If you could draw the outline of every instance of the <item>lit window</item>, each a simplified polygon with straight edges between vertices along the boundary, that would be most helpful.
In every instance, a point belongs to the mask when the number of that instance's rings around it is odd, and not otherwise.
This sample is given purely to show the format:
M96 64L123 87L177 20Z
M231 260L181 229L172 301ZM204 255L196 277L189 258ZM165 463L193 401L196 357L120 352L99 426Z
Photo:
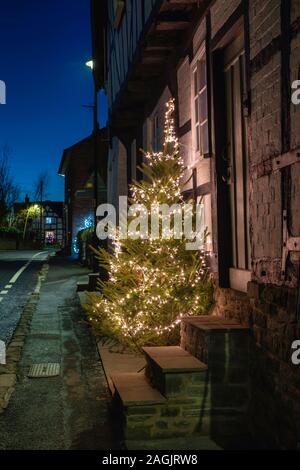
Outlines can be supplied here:
M201 156L207 156L209 153L209 140L208 117L207 85L207 76L205 55L203 54L200 59L198 59L193 70L193 104L194 108L193 112L194 122L194 126L195 148L197 153Z
M46 217L46 224L49 225L53 224L54 223L54 219L50 217Z

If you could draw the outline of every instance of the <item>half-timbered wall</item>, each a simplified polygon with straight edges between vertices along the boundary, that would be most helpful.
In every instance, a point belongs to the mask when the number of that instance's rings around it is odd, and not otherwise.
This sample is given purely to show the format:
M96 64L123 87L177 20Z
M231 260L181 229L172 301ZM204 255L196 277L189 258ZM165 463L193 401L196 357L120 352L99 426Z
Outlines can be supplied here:
M137 46L144 27L150 15L156 0L126 0L122 19L118 28L115 24L115 10L113 1L108 1L108 18L107 33L108 55L108 92L109 106L111 107L115 100L125 80L134 56L137 51Z
M296 160L300 152L300 107L291 103L291 85L293 80L299 80L300 60L300 5L298 0L267 0L217 0L195 28L185 49L171 67L169 62L165 72L165 91L156 102L145 93L143 123L132 130L132 139L138 139L139 145L149 149L153 142L153 121L157 127L155 134L159 142L163 133L164 104L170 95L167 86L177 77L176 87L169 87L177 93L178 127L180 151L187 168L183 192L196 198L204 197L206 211L205 222L212 236L206 249L211 253L212 267L218 284L215 314L236 319L251 327L255 345L255 351L252 375L251 425L255 436L268 436L271 445L294 448L300 441L300 400L299 371L291 363L291 344L299 335L299 306L297 309L297 288L299 292L300 241L300 162ZM144 2L145 8L133 7L134 2L127 1L123 19L118 30L113 27L112 9L110 10L109 43L109 94L111 107L122 87L145 24L156 2ZM231 250L232 224L229 203L229 191L236 178L231 166L229 145L238 140L243 152L243 166L239 168L240 187L246 196L243 205L243 223L236 226L236 239L243 232L247 261L241 269L236 269L234 278L230 277L232 254ZM208 151L203 155L197 148L195 128L201 124L195 118L196 97L193 76L197 66L197 57L207 52L207 79L209 135ZM111 153L110 200L118 194L118 175L126 173L118 170L119 143L114 137ZM292 247L288 237L297 237ZM236 191L234 202L238 202L240 192ZM250 247L245 235L249 229ZM240 129L233 121L237 116ZM196 91L200 97L203 86Z

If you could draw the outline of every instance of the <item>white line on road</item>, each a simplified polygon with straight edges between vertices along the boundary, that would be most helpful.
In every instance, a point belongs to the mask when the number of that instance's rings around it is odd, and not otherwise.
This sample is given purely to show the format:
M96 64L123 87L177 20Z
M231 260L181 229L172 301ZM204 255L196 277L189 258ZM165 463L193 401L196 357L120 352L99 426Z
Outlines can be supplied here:
M0 295L6 295L8 292L8 290L4 290L0 292Z
M3 298L0 298L0 304L3 300Z
M9 282L9 284L14 284L18 279L21 275L35 258L40 255L43 254L44 254L44 252L40 252L36 254L22 267L22 268L18 270L14 276L13 276Z
M7 285L6 284L5 289L10 289L14 286L10 285Z

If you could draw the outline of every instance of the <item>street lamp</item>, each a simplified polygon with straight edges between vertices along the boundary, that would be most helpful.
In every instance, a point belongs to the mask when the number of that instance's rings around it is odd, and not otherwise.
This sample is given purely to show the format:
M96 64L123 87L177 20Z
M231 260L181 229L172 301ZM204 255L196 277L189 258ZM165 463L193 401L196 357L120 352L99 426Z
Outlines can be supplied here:
M86 66L92 69L93 71L94 67L94 62L95 61L91 60L86 62Z

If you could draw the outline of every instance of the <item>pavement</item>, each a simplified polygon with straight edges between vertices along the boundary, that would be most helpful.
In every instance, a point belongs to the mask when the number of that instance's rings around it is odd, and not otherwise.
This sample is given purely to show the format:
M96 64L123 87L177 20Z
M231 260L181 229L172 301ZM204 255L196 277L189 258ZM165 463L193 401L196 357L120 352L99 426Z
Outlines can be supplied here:
M41 288L39 301L32 318L30 331L27 336L18 370L18 380L8 408L0 417L0 450L111 450L120 448L116 431L113 426L109 410L110 398L104 373L99 357L95 341L83 315L76 292L76 285L88 272L74 261L57 258L52 258L48 275ZM39 363L59 363L61 372L57 377L41 378L28 378L30 366Z
M42 264L49 256L49 251L0 251L0 339L7 344L11 338L18 322L23 308L29 295L32 291L37 281L37 276Z

